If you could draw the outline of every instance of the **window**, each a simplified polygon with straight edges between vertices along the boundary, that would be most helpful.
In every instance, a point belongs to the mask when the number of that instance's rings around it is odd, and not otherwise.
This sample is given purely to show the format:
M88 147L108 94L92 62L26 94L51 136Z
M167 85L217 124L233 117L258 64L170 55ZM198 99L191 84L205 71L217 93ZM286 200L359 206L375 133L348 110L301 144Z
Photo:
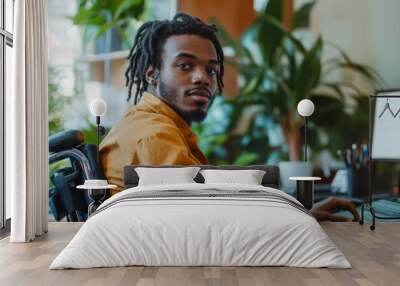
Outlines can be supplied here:
M10 208L10 196L5 189L5 174L4 176L5 168L5 129L6 125L5 120L5 101L11 91L11 82L12 56L11 56L13 45L13 37L14 7L14 0L0 0L0 64L1 62L0 71L0 226L1 230L0 235L9 228L9 219L11 215Z

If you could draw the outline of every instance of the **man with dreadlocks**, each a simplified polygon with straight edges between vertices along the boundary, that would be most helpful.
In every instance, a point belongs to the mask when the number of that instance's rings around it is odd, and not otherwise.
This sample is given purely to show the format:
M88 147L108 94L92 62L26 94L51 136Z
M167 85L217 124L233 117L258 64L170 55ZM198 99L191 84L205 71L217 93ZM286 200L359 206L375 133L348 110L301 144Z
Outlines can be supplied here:
M206 24L199 19L179 12L172 20L152 21L143 24L138 31L132 48L129 55L129 65L125 75L128 88L128 102L134 89L133 106L129 107L120 121L113 127L100 146L101 160L105 174L109 182L118 186L117 192L123 189L123 167L127 165L203 165L208 163L206 158L198 147L196 136L191 130L190 126L192 122L201 121L206 117L207 111L215 96L223 88L224 58L221 46L216 36L216 26ZM318 220L347 220L347 218L334 215L330 213L342 209L351 211L355 219L358 219L358 213L351 201L335 198L331 198L315 205L311 211Z
M198 165L207 164L207 159L198 147L196 136L191 130L190 126L192 122L202 121L207 116L207 111L215 96L223 88L224 58L221 46L216 36L216 26L206 24L199 19L186 14L179 13L172 20L152 21L143 24L138 31L132 48L129 55L129 65L125 75L129 92L128 101L133 97L134 106L129 107L122 119L113 127L100 146L101 160L107 179L121 190L123 185L122 172L124 166L133 164L150 165Z

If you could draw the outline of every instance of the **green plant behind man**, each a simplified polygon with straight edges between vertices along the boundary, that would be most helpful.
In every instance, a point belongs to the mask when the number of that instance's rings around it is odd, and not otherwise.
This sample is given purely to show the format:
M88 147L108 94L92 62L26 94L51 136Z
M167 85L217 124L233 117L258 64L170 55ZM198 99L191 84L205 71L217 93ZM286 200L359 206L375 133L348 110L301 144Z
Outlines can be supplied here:
M265 146L256 145L258 149L244 149L255 154L264 154L267 149L274 150L278 152L281 159L300 160L302 139L300 131L303 124L303 119L297 115L296 107L298 102L305 98L311 99L316 107L316 112L312 117L310 145L314 154L327 149L334 153L339 149L347 147L352 143L366 141L368 125L368 96L352 81L343 79L332 81L329 76L334 71L342 73L349 70L355 74L364 77L372 87L383 85L383 81L380 77L372 68L355 62L341 49L335 45L324 41L322 37L318 36L312 45L308 46L303 43L297 32L308 27L310 14L315 2L307 3L294 13L292 30L288 30L282 25L283 15L283 1L271 0L253 24L245 33L241 40L237 41L228 35L221 25L219 25L220 36L226 46L232 50L235 54L227 61L237 67L242 83L239 94L231 103L235 111L231 112L231 129L226 131L232 133L237 123L241 120L241 116L246 109L256 106L253 118L249 120L248 129L242 136L252 137L247 141L255 140L255 133L251 133L253 125L259 117L268 117L279 127L286 143L281 146L267 146L269 140L265 140ZM339 55L326 61L322 59L322 53L325 47L334 47ZM259 156L249 163L266 163L267 157ZM230 136L226 137L225 145L229 145ZM352 104L352 108L348 108L349 100Z

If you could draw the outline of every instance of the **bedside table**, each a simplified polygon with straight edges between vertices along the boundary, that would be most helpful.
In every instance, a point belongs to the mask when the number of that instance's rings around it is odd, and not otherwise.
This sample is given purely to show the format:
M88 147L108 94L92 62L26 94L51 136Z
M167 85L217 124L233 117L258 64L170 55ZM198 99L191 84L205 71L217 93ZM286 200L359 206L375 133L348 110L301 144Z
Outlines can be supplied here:
M106 190L115 188L118 186L108 184L107 180L100 180L92 179L90 180L85 180L85 181L84 185L79 185L75 188L80 189L84 189L88 190L88 194L89 198L93 201L89 204L88 209L88 216L89 216L96 211L96 209L100 206L104 199L106 195Z
M317 181L322 179L319 177L289 177L290 180L295 181L296 181L296 196L297 200L303 204L305 208L309 210L312 208L314 201L314 181Z

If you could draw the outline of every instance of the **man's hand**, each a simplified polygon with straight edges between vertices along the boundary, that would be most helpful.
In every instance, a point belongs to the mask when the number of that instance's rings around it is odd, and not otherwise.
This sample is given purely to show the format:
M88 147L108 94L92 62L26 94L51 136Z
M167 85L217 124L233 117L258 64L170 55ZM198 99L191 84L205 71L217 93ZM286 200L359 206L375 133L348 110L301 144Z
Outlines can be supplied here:
M359 221L360 217L354 204L350 201L345 199L333 197L329 197L329 198L317 203L313 207L310 211L315 218L319 221L327 221L325 220L334 221ZM353 215L353 220L343 216L334 215L333 213L343 210L350 211Z

